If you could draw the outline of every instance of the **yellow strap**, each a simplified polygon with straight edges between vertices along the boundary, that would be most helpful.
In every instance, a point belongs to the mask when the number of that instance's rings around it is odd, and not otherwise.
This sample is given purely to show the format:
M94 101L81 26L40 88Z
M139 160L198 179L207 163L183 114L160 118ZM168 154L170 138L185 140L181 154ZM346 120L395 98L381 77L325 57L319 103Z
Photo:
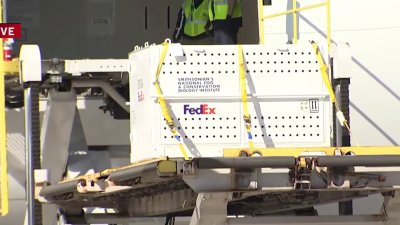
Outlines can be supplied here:
M158 82L157 80L154 84L156 88L157 92L157 97L159 104L160 104L163 116L165 118L166 122L171 130L172 130L174 124L172 119L169 113L167 105L164 97L163 96L162 91Z
M4 78L3 74L0 74L0 216L5 216L8 212L9 208L8 201L9 196L8 195L8 187L7 160L7 138L6 125L5 102L5 91L4 89L5 85ZM2 66L0 62L0 67ZM0 43L2 43L1 39Z
M189 158L186 152L185 148L177 131L176 130L172 117L170 115L167 104L164 97L160 86L158 82L158 80L162 67L164 61L167 53L168 52L169 42L167 41L162 44L163 48L160 59L157 69L156 76L156 80L154 83L154 85L157 91L157 97L159 104L160 104L163 116L171 132L177 141L179 142L178 145L185 159L185 160L189 160Z
M177 141L179 141L178 145L180 149L182 154L183 154L185 160L189 160L189 158L186 152L185 148L183 144L180 140ZM176 135L175 137L177 137Z
M328 90L330 97L330 99L332 103L336 103L336 99L335 94L332 87L327 71L328 67L327 66L324 62L322 56L316 43L312 43L312 45L316 53L317 59L320 66L320 69L323 80L325 85Z
M337 111L341 111L340 107L336 100L336 97L329 78L327 71L328 67L327 66L324 62L321 54L319 50L319 48L317 44L313 42L312 45L316 53L318 62L320 66L320 69L323 80L325 85L328 90L330 97L331 102L334 104ZM351 135L352 135L352 133L347 120L346 119L343 121L344 125ZM358 142L357 141L353 135L352 137L357 146L359 146Z
M166 41L160 45L164 46L163 47L163 48L160 59L157 69L156 76L156 81L158 82L159 75L160 75L163 64L164 61L167 54L170 42L168 41Z
M243 109L244 118L246 130L248 137L250 149L254 149L254 145L251 130L251 117L249 113L247 98L246 82L245 63L244 65L243 49L241 45L238 45L239 66L240 80L241 94L241 98Z

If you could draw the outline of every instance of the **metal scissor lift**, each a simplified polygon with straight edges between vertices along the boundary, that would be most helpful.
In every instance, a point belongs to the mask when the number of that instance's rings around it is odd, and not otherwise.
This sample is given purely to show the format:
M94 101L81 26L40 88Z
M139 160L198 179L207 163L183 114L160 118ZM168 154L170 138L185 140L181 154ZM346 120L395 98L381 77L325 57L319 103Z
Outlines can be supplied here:
M288 143L283 136L275 139L265 132L267 122L258 119L251 125L260 127L259 139L253 139L255 146L247 147L246 131L236 130L238 142L221 148L216 137L214 145L199 141L201 132L197 132L195 137L184 139L184 130L178 133L187 147L190 138L198 150L189 149L190 159L183 158L167 128L155 101L157 97L151 90L144 90L145 100L136 96L139 86L144 84L150 87L153 80L146 73L152 74L161 62L165 66L160 71L160 85L163 89L163 95L174 113L171 120L185 119L177 110L184 103L174 95L173 81L174 69L181 69L184 64L196 63L198 57L204 60L214 54L219 57L210 46L186 46L172 45L163 62L159 60L163 46L150 46L132 53L129 60L84 60L52 62L31 56L38 53L36 47L27 47L31 52L21 56L22 80L25 84L39 84L44 73L61 79L52 80L59 84L68 81L72 88L66 92L51 88L49 95L50 106L47 110L46 122L42 130L42 166L52 173L50 179L37 179L42 186L39 195L41 201L58 205L60 218L64 218L72 224L102 222L129 221L137 217L166 217L193 216L189 224L279 224L285 221L267 215L280 214L331 202L345 201L381 192L385 196L384 213L388 212L389 199L395 197L399 179L400 152L398 147L341 147L342 128L325 116L333 115L326 110L333 108L330 101L333 91L339 97L340 85L330 91L325 78L317 77L321 71L313 71L309 78L311 83L319 83L319 95L305 94L302 98L311 104L311 99L319 99L321 122L325 127L320 132L321 137L309 135L308 139L317 140L310 145L306 143L299 144L304 137L289 136ZM158 137L153 145L156 150L151 153L141 150L148 137L135 139L139 133L131 133L132 148L133 165L111 169L62 181L61 177L67 165L69 139L64 137L63 142L54 142L61 134L50 128L62 113L67 124L72 124L75 118L74 87L87 87L100 86L121 108L126 109L125 99L109 85L109 76L93 77L94 85L85 77L86 73L97 73L127 72L129 69L131 82L130 114L135 114L135 124L130 127L134 130L144 122L150 123L140 107L142 100L153 104L149 109L154 111L156 118L149 127L155 131L150 138ZM263 74L271 76L276 89L278 82L289 83L276 78L280 67L251 58L253 54L271 54L271 64L287 62L294 64L289 58L295 47L289 45L287 49L264 49L259 46L243 46L244 59L248 60L246 76L258 79L247 95L254 110L251 115L268 118L264 107L279 103L283 96L271 96L270 89L264 88L258 96L254 92L262 82ZM234 91L225 86L228 95L223 96L221 104L228 99L225 113L238 112L237 118L241 118L242 112L239 80L231 78L217 78L223 85L223 79L231 80ZM336 224L332 217L287 217L289 223L323 222L327 224ZM364 222L379 224L387 215L382 213L382 217L341 217L335 222ZM100 214L81 214L83 208L88 207L112 208L116 211ZM328 68L320 65L322 57L310 49L311 54L317 54L312 63L321 70ZM203 101L214 102L205 97L182 94L193 102ZM236 52L236 46L228 46L218 54ZM222 69L207 70L207 66L201 65L204 71L225 71L222 62L215 67ZM26 104L30 103L29 98L35 85L27 86ZM148 61L151 65L136 66L146 61L146 57L155 57ZM335 139L328 131L334 127L337 131ZM296 86L288 84L285 88L291 93ZM48 154L58 156L57 163L51 162L55 157L47 157ZM311 105L306 108L308 113L315 113ZM83 165L90 167L86 159L81 157ZM243 127L243 121L237 119L238 127ZM145 70L132 72L132 67ZM160 152L165 152L163 157L156 157ZM257 102L257 98L264 98L268 100ZM334 139L338 147L331 147ZM232 61L237 60L237 55L232 55ZM167 79L163 72L172 74ZM187 129L181 121L182 130ZM212 155L216 148L222 149ZM32 112L27 108L27 117ZM46 70L39 71L38 65ZM32 71L36 71L35 76L31 77ZM300 78L294 77L294 84ZM298 72L307 70L302 67ZM292 68L285 68L285 73ZM306 48L313 49L311 44ZM237 107L229 107L231 103ZM286 112L275 111L281 114ZM222 96L212 95L217 98Z

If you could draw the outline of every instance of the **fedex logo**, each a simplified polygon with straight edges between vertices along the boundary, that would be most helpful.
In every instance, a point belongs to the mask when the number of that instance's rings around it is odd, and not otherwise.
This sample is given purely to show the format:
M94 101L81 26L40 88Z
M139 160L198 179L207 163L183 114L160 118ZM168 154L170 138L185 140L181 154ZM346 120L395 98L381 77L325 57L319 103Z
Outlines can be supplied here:
M201 104L200 107L196 108L190 107L191 106L187 104L185 105L184 106L184 114L186 115L188 113L192 115L196 114L200 115L201 114L216 114L215 111L216 108L211 108L206 104Z

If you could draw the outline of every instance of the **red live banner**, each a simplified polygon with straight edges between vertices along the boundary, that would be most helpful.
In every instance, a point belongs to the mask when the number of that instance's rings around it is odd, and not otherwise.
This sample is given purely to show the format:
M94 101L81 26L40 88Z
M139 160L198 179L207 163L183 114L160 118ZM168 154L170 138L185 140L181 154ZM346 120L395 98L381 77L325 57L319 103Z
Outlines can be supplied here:
M21 38L21 24L17 23L0 23L0 38L17 38L15 39Z

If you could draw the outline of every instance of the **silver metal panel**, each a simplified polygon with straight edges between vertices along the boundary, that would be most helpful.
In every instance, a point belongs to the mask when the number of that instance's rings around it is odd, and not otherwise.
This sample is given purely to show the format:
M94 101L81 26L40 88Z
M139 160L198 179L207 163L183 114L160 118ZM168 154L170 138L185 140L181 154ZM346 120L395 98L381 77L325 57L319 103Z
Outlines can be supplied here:
M227 214L227 207L228 203L232 198L232 193L227 193L221 192L219 193L199 193L197 197L196 204L191 220L189 224L192 225L207 225L211 224L213 225L226 224Z
M178 190L171 192L153 195L154 196L132 199L129 203L129 211L132 216L139 216L144 214L149 215L155 215L164 213L169 212L172 210L176 210L176 211L184 209L188 210L193 208L195 203L194 198L196 197L197 193L189 189L183 190Z
M128 66L128 60L124 59L83 59L81 60L65 60L65 71L66 73L70 73L74 75L79 75L83 73L92 72L124 72L128 71L129 67Z
M168 50L158 81L179 134L186 146L189 156L222 156L222 148L248 146L244 126L239 73L238 46L186 46L172 45ZM252 120L255 143L259 147L268 146L284 147L293 146L331 146L331 106L326 88L323 82L314 51L310 44L296 46L286 45L281 48L271 48L263 46L243 45L244 59L246 64L248 101ZM162 46L151 46L130 54L131 69L130 73L131 85L131 125L132 161L161 156L182 157L176 141L166 124L157 100L157 93L154 84Z
M49 170L49 183L56 183L60 181L67 166L67 162L69 154L69 149L70 139L73 127L73 123L76 111L76 97L74 93L70 92L57 92L54 90L49 91L49 99L43 120L41 133L42 147L42 168Z
M118 145L129 145L129 122L126 120L116 120L112 118L109 113L105 113L98 108L104 105L104 101L100 98L77 98L76 104L84 131L86 139L88 145L105 145L109 146ZM41 112L47 110L47 99L41 99L40 104L40 108ZM101 123L97 122L101 120ZM97 126L93 126L94 123ZM110 135L111 132L114 135Z
M194 190L197 192L211 192L228 191L238 189L238 178L233 171L232 173L230 169L220 169L206 170L198 169L194 175L183 176L184 181ZM267 169L262 172L258 171L253 173L243 173L243 179L247 181L247 183L244 181L247 185L245 188L249 190L282 191L285 191L294 189L293 184L290 184L289 179L289 174L287 169Z
M25 198L22 198L18 199L10 199L9 206L9 214L0 218L0 222L1 224L12 225L20 225L24 224L25 215L26 209L26 203Z
M77 105L79 112L86 139L88 145L105 145L109 146L118 145L129 145L129 120L116 120L111 117L109 113L104 113L98 108L104 104L103 100L99 99L84 99L79 98L77 101ZM93 126L94 123L97 126Z
M77 109L75 115L72 121L70 121L73 125L71 133L69 136L69 143L68 148L69 152L67 169L65 174L67 179L71 179L81 175L90 174L95 172L95 164L97 164L99 167L104 166L102 162L98 163L95 163L96 161L91 156L87 146L85 134L82 125L78 110ZM104 164L108 164L107 160Z

